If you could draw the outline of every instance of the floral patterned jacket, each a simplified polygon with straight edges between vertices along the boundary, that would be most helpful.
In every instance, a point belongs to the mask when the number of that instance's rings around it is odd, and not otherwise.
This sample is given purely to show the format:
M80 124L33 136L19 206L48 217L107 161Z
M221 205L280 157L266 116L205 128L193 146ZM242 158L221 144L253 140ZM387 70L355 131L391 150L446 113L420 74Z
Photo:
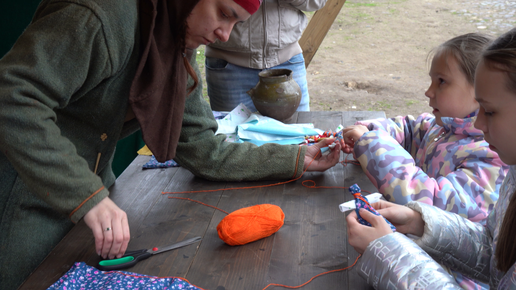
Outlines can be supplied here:
M361 121L356 124L367 125L370 131L364 134L355 144L354 153L368 177L388 201L403 204L413 201L417 201L435 206L441 209L458 214L473 221L483 222L496 203L500 187L509 167L501 161L497 153L489 149L482 132L474 127L475 117L462 119L446 117L442 118L444 127L437 125L435 117L430 114L423 114L416 118L411 116Z

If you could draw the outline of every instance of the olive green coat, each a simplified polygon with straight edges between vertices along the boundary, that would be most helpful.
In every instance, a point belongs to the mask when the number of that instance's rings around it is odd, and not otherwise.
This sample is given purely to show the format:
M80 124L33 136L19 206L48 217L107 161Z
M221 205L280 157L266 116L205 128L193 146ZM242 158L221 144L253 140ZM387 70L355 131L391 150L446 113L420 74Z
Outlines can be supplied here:
M138 22L136 0L44 0L40 5L32 22L13 47L0 61L0 279L3 289L15 289L63 237L89 210L109 194L108 189L115 181L111 163L117 141L122 137L139 129L137 120L124 124L128 103L129 88L138 62ZM209 106L203 99L201 84L187 99L182 129L175 161L198 176L213 180L233 180L286 179L298 176L302 173L305 148L296 146L237 144L224 142L225 135L214 136L217 126ZM197 64L193 58L191 62L199 76Z

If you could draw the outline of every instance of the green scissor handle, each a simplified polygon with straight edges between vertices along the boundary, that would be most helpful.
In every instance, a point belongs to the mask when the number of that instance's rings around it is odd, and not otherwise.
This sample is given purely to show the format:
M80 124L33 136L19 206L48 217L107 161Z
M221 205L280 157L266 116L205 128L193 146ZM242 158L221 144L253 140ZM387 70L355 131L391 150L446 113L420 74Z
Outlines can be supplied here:
M145 259L153 255L143 248L142 250L133 251L127 252L123 257L118 259L104 260L100 261L97 268L103 271L110 271L114 270L125 269L133 266L140 261Z
M117 265L129 262L134 260L134 257L132 256L127 256L129 257L124 257L117 259L108 260L104 260L99 262L99 265L104 266L110 266Z

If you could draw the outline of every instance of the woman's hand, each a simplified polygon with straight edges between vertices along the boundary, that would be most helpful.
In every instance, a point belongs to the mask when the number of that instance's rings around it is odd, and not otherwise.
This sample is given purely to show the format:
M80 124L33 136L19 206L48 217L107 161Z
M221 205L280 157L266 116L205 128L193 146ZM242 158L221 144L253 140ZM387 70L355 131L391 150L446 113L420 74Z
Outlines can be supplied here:
M95 238L96 252L105 259L121 258L126 251L130 237L129 227L126 213L117 206L110 198L106 197L89 211L84 217L85 222L91 229Z
M378 202L371 205L375 208L375 209L395 226L397 231L401 233L415 235L421 237L424 231L424 226L425 224L421 216L421 214L407 207L382 200Z
M339 161L341 148L341 145L338 141L329 154L323 156L320 149L326 147L331 144L336 140L333 138L327 138L329 139L324 139L318 142L313 145L307 147L304 159L304 169L307 169L307 171L324 171L336 165Z
M369 131L367 127L362 125L352 125L343 129L343 142L342 151L347 154L351 154L353 151L354 146L356 141L365 133Z
M371 227L363 225L359 223L358 218L355 211L351 212L346 218L347 222L348 242L358 253L362 254L370 243L375 240L388 234L393 233L390 227L385 220L381 216L377 216L364 209L360 209L360 214L363 219L367 221L372 225Z

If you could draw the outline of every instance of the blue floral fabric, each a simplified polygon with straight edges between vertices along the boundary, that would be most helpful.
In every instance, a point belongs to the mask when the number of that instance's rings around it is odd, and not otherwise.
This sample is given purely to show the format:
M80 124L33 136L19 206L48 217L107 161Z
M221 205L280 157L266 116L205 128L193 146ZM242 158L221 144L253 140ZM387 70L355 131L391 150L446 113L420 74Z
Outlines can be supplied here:
M154 155L152 155L150 160L145 164L142 166L144 169L161 168L175 167L179 167L179 166L173 159L166 161L163 163L157 161Z
M157 290L165 289L170 290L204 290L195 286L180 278L172 277L163 278L143 275L124 271L101 271L93 267L87 265L83 262L76 262L69 271L46 290L76 290L97 289L101 290L105 289L116 290L144 289Z

